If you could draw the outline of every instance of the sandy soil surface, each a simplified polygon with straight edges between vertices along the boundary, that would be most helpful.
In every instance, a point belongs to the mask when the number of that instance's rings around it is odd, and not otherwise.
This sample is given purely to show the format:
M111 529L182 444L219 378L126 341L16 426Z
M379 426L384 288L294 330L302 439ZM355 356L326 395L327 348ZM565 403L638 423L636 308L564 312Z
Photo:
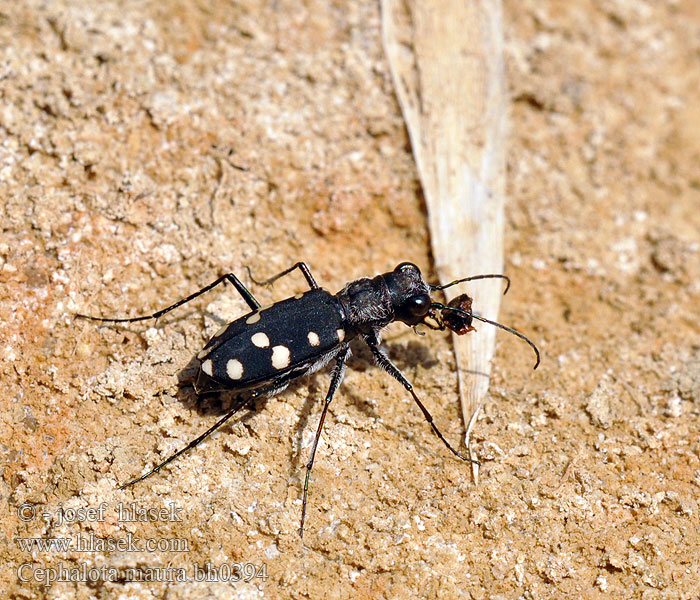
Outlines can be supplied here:
M334 292L350 279L388 270L409 259L433 276L425 211L406 134L380 43L380 13L376 2L205 1L115 2L26 0L0 3L0 256L1 497L3 504L0 586L12 598L332 598L697 598L700 573L700 336L700 5L697 0L505 1L508 77L511 102L505 270L514 280L500 319L530 335L543 351L542 367L531 372L532 354L518 339L500 333L490 395L473 437L483 463L480 483L439 443L402 387L374 367L368 352L357 346L344 383L330 409L311 484L307 526L303 544L297 534L304 469L329 377L321 372L224 427L217 435L152 478L122 492L115 489L183 446L216 421L222 405L197 403L190 385L192 358L222 323L243 313L245 305L229 288L216 291L158 321L118 327L73 320L74 311L111 316L144 314L167 305L232 270L248 281L245 265L261 278L304 259L320 283ZM406 327L391 327L385 343L389 354L414 384L449 440L463 436L450 339L439 332L419 337ZM264 304L302 291L304 280L294 274L269 289L251 287ZM70 538L72 547L40 546L29 538ZM151 510L130 523L120 507ZM71 581L42 585L60 573Z

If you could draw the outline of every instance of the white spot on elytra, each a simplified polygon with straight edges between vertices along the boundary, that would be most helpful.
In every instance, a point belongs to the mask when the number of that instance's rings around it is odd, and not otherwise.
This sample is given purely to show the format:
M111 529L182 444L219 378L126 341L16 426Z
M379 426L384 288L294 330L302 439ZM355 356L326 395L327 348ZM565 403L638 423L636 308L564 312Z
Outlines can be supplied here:
M230 359L227 363L226 369L228 377L233 380L237 380L242 378L244 369L242 363L236 359Z
M264 348L269 347L270 343L268 336L264 332L259 332L251 335L251 340L254 345L260 348Z
M304 294L303 293L299 293L294 296L295 297L293 298L298 300L302 298Z
M253 324L259 321L260 319L260 311L253 313L251 316L246 319L246 324Z
M341 343L345 338L345 330L343 329L338 329L337 332L338 339Z
M211 377L213 376L213 364L211 359L208 359L201 364L201 370L207 375Z
M272 366L276 369L282 369L286 367L290 364L290 352L287 347L282 345L277 346L273 347L272 352L272 359L271 357Z
M213 337L218 337L222 335L226 330L228 328L228 324L225 324L215 333Z
M197 355L197 359L200 360L204 359L207 355L209 351L208 348L203 348Z
M313 331L312 331L310 332L309 332L307 337L308 337L309 344L312 346L319 346L320 344L320 339L317 333Z

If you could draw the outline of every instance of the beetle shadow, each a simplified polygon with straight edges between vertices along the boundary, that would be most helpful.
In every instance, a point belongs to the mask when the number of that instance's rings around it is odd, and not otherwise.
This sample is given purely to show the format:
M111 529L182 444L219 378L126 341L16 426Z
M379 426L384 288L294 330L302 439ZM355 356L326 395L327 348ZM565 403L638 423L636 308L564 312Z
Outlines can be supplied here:
M401 343L397 343L396 340L401 339L412 332L407 331L398 334L389 340L385 340L384 346L390 359L401 369L401 367L415 367L420 365L424 368L428 369L436 366L439 362L432 353L429 347L414 339ZM486 372L469 369L462 369L461 372L476 376L489 378L491 376Z
M327 391L327 387L321 386L316 378L316 373L296 383L296 387L303 385L308 388L309 393L300 412L300 416L294 429L293 449L290 454L290 478L294 477L307 459L303 452L303 434L307 430L315 404L321 404L321 410ZM404 343L391 342L385 345L387 354L400 370L418 365L428 368L434 367L438 362L428 347L415 339ZM379 367L367 345L358 338L351 342L352 353L346 364L348 369L363 372L374 369L386 377L393 380L403 391L403 387ZM352 386L341 383L339 390L347 401L370 419L381 419L382 413L375 410L373 404L353 391ZM402 439L415 441L414 437L405 429L382 423L386 429ZM333 366L329 366L319 372L326 372ZM312 435L316 435L315 427ZM290 385L290 389L295 389Z
M263 411L269 397L263 396L256 399L249 407L244 407L250 396L227 391L216 392L204 395L196 394L193 385L201 362L193 356L185 367L178 372L178 390L176 396L183 406L204 416L220 417L237 405L241 407L240 413L233 416L230 421L222 425L220 429L230 428L238 423L246 423L257 413ZM304 432L308 429L312 415L315 411L320 419L320 411L314 407L318 404L322 408L328 389L328 377L323 384L316 374L329 372L335 362L331 362L318 372L291 381L285 390L278 392L280 396L303 387L308 388L308 394L300 411L293 431L289 473L290 478L296 478L308 457L303 447ZM416 339L403 342L389 341L384 347L391 360L401 370L419 365L429 369L440 363L427 346ZM363 372L373 369L385 377L393 379L377 365L367 345L358 338L351 342L352 353L347 362L348 369ZM351 386L342 383L340 387L344 398L370 419L380 419L383 412L375 410L373 404L355 392ZM384 423L384 427L398 437L416 443L415 437L410 430ZM312 435L316 436L316 426ZM426 447L425 452L432 451ZM400 384L394 380L401 390Z
M244 407L250 397L250 392L243 394L230 391L219 391L199 395L195 392L193 384L196 378L200 363L196 357L192 357L185 367L178 372L178 389L176 396L185 409L195 411L202 416L220 417L236 406L240 406L241 414L234 415L231 420L221 426L221 429L240 423L246 423L257 413L263 411L266 404L271 397L283 396L289 392L293 393L304 386L309 389L309 395L302 407L297 424L294 429L294 444L297 452L292 455L298 457L301 453L301 447L302 435L307 426L315 404L322 403L327 391L320 384L316 373L298 378L290 382L284 390L270 396L261 396L253 401L249 407ZM332 367L326 366L319 373L327 372ZM358 400L359 404L369 405Z

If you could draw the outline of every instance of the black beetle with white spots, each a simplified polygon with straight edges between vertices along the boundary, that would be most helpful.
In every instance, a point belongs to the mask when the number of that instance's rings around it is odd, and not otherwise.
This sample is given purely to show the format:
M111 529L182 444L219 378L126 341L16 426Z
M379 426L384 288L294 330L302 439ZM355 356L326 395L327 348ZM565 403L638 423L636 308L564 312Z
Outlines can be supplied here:
M227 391L240 392L242 401L238 403L208 430L147 473L121 486L125 488L152 475L183 453L197 445L243 408L252 405L256 398L273 396L286 388L290 381L315 371L333 361L330 386L327 393L306 469L299 534L303 535L310 476L328 407L343 378L352 340L359 337L366 343L379 366L404 386L422 412L434 432L450 451L462 460L469 460L451 446L434 423L431 414L418 397L411 384L380 348L381 329L396 320L412 327L422 324L434 330L450 330L460 335L473 330L472 319L485 322L510 332L527 342L536 353L535 369L541 360L538 349L528 338L513 329L474 314L471 310L471 298L464 293L446 304L434 301L429 294L463 282L489 278L500 278L511 284L505 275L491 274L468 277L443 285L431 285L426 282L417 266L407 262L399 264L393 271L370 278L361 278L349 283L335 295L318 286L305 263L300 262L262 283L268 285L297 268L304 275L310 290L264 308L234 274L226 274L202 289L170 306L151 315L131 318L100 318L79 314L78 317L105 322L133 322L157 318L205 293L221 283L228 282L238 291L252 311L223 327L216 333L197 356L200 363L194 386L198 395Z

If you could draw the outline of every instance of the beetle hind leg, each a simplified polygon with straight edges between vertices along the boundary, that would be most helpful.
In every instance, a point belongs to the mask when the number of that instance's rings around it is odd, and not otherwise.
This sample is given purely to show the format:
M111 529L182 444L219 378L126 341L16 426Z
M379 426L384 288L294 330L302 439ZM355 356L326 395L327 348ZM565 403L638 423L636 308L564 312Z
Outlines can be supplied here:
M169 306L150 315L127 318L110 318L96 317L78 313L76 317L94 321L118 323L128 323L141 321L151 319L157 319L182 305L191 301L222 283L227 281L234 286L234 287L252 310L260 309L261 305L248 289L245 286L233 273L229 273L220 277L213 282L190 295Z
M311 289L318 289L318 285L315 280L308 267L305 262L298 262L281 272L265 280L261 281L256 280L253 276L250 268L246 266L250 278L256 285L265 286L269 286L282 277L297 269L301 271L308 284Z
M252 406L257 398L268 395L277 389L272 390L273 386L268 387L260 389L254 391L246 398L239 397L240 401L234 405L231 409L212 426L196 438L192 440L183 448L173 454L146 473L139 477L119 486L118 490L122 490L148 478L189 450L193 449L218 429L232 417L242 409Z

